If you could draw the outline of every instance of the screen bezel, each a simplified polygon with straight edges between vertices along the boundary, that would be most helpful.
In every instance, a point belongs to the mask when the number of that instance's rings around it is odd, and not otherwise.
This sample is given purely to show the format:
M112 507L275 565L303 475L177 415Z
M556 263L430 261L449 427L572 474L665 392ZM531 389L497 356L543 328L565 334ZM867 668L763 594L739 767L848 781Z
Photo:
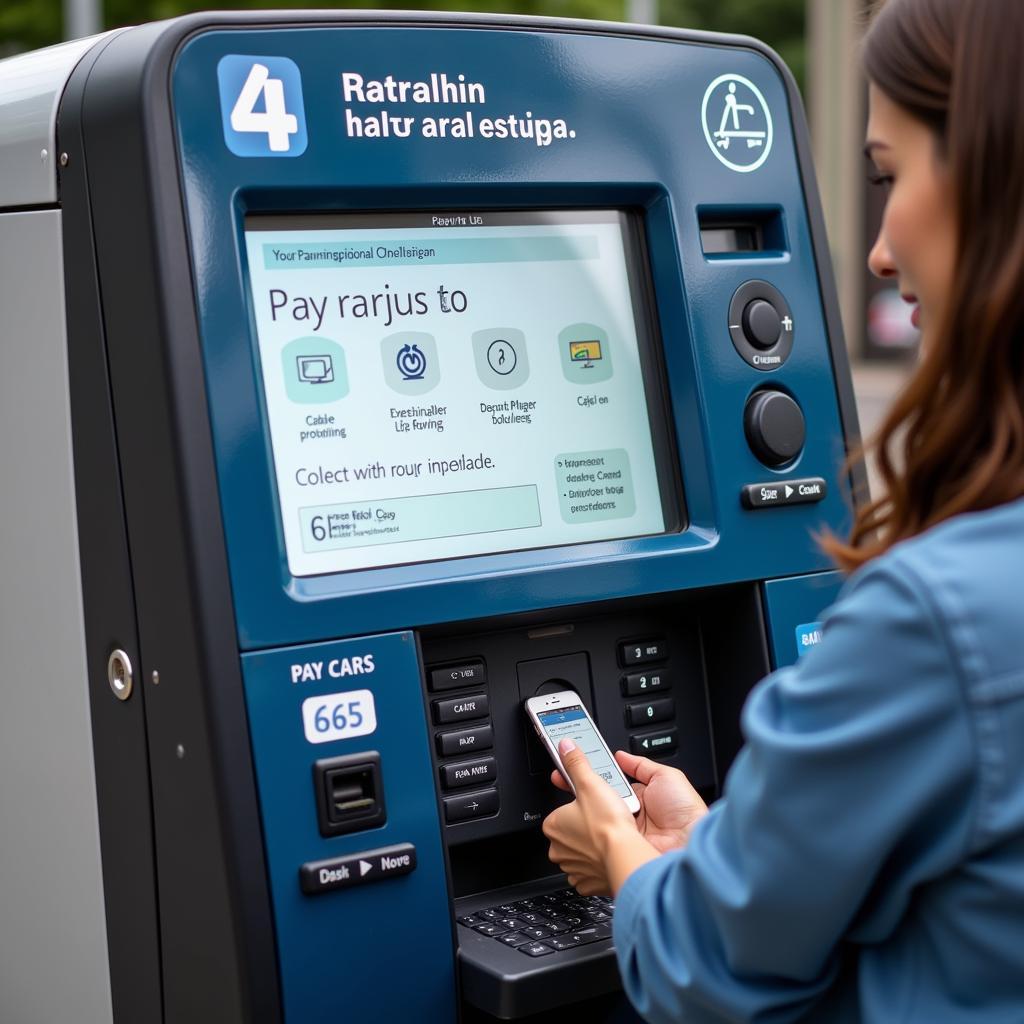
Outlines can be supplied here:
M442 566L474 559L494 559L555 550L584 553L598 545L677 534L686 529L685 501L666 370L642 210L630 207L484 207L461 208L293 211L240 210L244 292L249 310L249 335L262 418L280 556L290 578L298 583L319 579L350 578L398 569ZM291 571L283 523L283 511L277 484L276 460L269 428L270 420L245 240L250 232L293 230L353 230L379 228L436 227L439 232L462 225L435 225L434 218L482 218L475 226L494 227L553 224L618 223L622 240L626 277L637 340L637 350L664 528L655 533L631 533L572 543L560 542L437 557L299 574Z

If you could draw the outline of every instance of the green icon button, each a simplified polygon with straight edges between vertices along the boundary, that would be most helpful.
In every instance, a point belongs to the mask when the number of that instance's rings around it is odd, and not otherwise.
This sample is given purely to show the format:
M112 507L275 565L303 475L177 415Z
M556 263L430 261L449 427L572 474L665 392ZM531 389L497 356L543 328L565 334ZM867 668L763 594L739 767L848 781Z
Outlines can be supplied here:
M475 366L479 378L488 387L497 390L508 390L521 386L529 378L529 362L524 332L513 328L495 328L474 332L472 339Z
M607 331L593 324L578 323L566 327L559 335L559 346L561 363L564 375L570 383L581 385L598 383L609 379L612 375L612 356Z
M321 404L336 401L348 395L349 387L344 349L337 343L321 337L310 336L297 339L286 345L282 352L283 369L286 391L290 401L301 404Z

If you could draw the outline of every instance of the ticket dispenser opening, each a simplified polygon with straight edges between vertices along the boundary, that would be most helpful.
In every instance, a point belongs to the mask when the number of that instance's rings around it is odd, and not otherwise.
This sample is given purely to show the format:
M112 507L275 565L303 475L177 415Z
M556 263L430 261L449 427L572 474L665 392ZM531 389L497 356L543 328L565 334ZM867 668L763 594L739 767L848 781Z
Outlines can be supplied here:
M25 936L9 979L29 1006L45 988L48 1019L192 1022L478 1021L563 1019L569 1006L597 1021L633 1020L617 979L613 901L576 895L549 861L540 821L562 800L522 706L534 694L575 689L611 745L679 766L710 802L742 742L738 713L751 686L816 643L818 619L839 585L811 534L846 527L842 458L858 438L852 392L800 101L790 75L770 50L747 38L551 19L327 12L194 15L0 62L0 80L33 85L0 93L0 119L33 127L1 135L0 243L7 267L0 294L18 334L0 360L0 462L19 485L0 496L7 575L0 667L13 676L34 672L25 647L73 651L49 687L0 696L0 777L39 780L29 751L54 745L51 693L62 699L60 744L75 755L82 820L39 825L36 796L10 802L17 855L0 861L0 890L25 893L0 919L0 933ZM33 465L49 465L62 488L32 506ZM66 849L81 873L65 884L41 854ZM89 987L70 966L83 943L100 958ZM25 414L44 407L62 429L25 431Z

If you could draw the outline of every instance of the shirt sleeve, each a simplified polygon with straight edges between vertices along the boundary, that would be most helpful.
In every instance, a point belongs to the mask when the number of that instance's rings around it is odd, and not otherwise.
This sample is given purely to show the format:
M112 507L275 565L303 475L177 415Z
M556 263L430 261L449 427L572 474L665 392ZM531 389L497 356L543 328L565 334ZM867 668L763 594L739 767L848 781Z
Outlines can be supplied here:
M822 641L794 666L775 672L753 689L741 716L746 743L729 773L723 797L694 830L688 847L653 860L631 875L618 895L613 933L624 985L636 1008L651 1022L789 1021L801 1018L836 980L850 944L884 941L904 915L915 887L946 872L964 856L970 839L974 780L974 743L961 680L928 588L891 554L854 575L826 620Z

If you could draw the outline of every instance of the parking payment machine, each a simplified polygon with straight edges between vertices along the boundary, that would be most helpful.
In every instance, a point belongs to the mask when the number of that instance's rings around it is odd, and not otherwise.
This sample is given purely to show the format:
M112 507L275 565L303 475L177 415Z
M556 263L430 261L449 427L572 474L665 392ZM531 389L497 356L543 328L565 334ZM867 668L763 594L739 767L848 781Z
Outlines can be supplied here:
M858 430L802 110L792 78L771 51L751 39L605 24L468 16L307 13L197 16L110 34L0 63L0 309L0 451L2 524L0 1006L17 1021L342 1022L534 1019L576 1003L594 1020L631 1019L617 984L610 901L577 896L549 861L540 821L561 799L522 706L537 693L575 689L610 743L680 767L711 801L740 742L738 709L752 684L817 641L817 620L839 585L812 534L846 524L842 461Z

